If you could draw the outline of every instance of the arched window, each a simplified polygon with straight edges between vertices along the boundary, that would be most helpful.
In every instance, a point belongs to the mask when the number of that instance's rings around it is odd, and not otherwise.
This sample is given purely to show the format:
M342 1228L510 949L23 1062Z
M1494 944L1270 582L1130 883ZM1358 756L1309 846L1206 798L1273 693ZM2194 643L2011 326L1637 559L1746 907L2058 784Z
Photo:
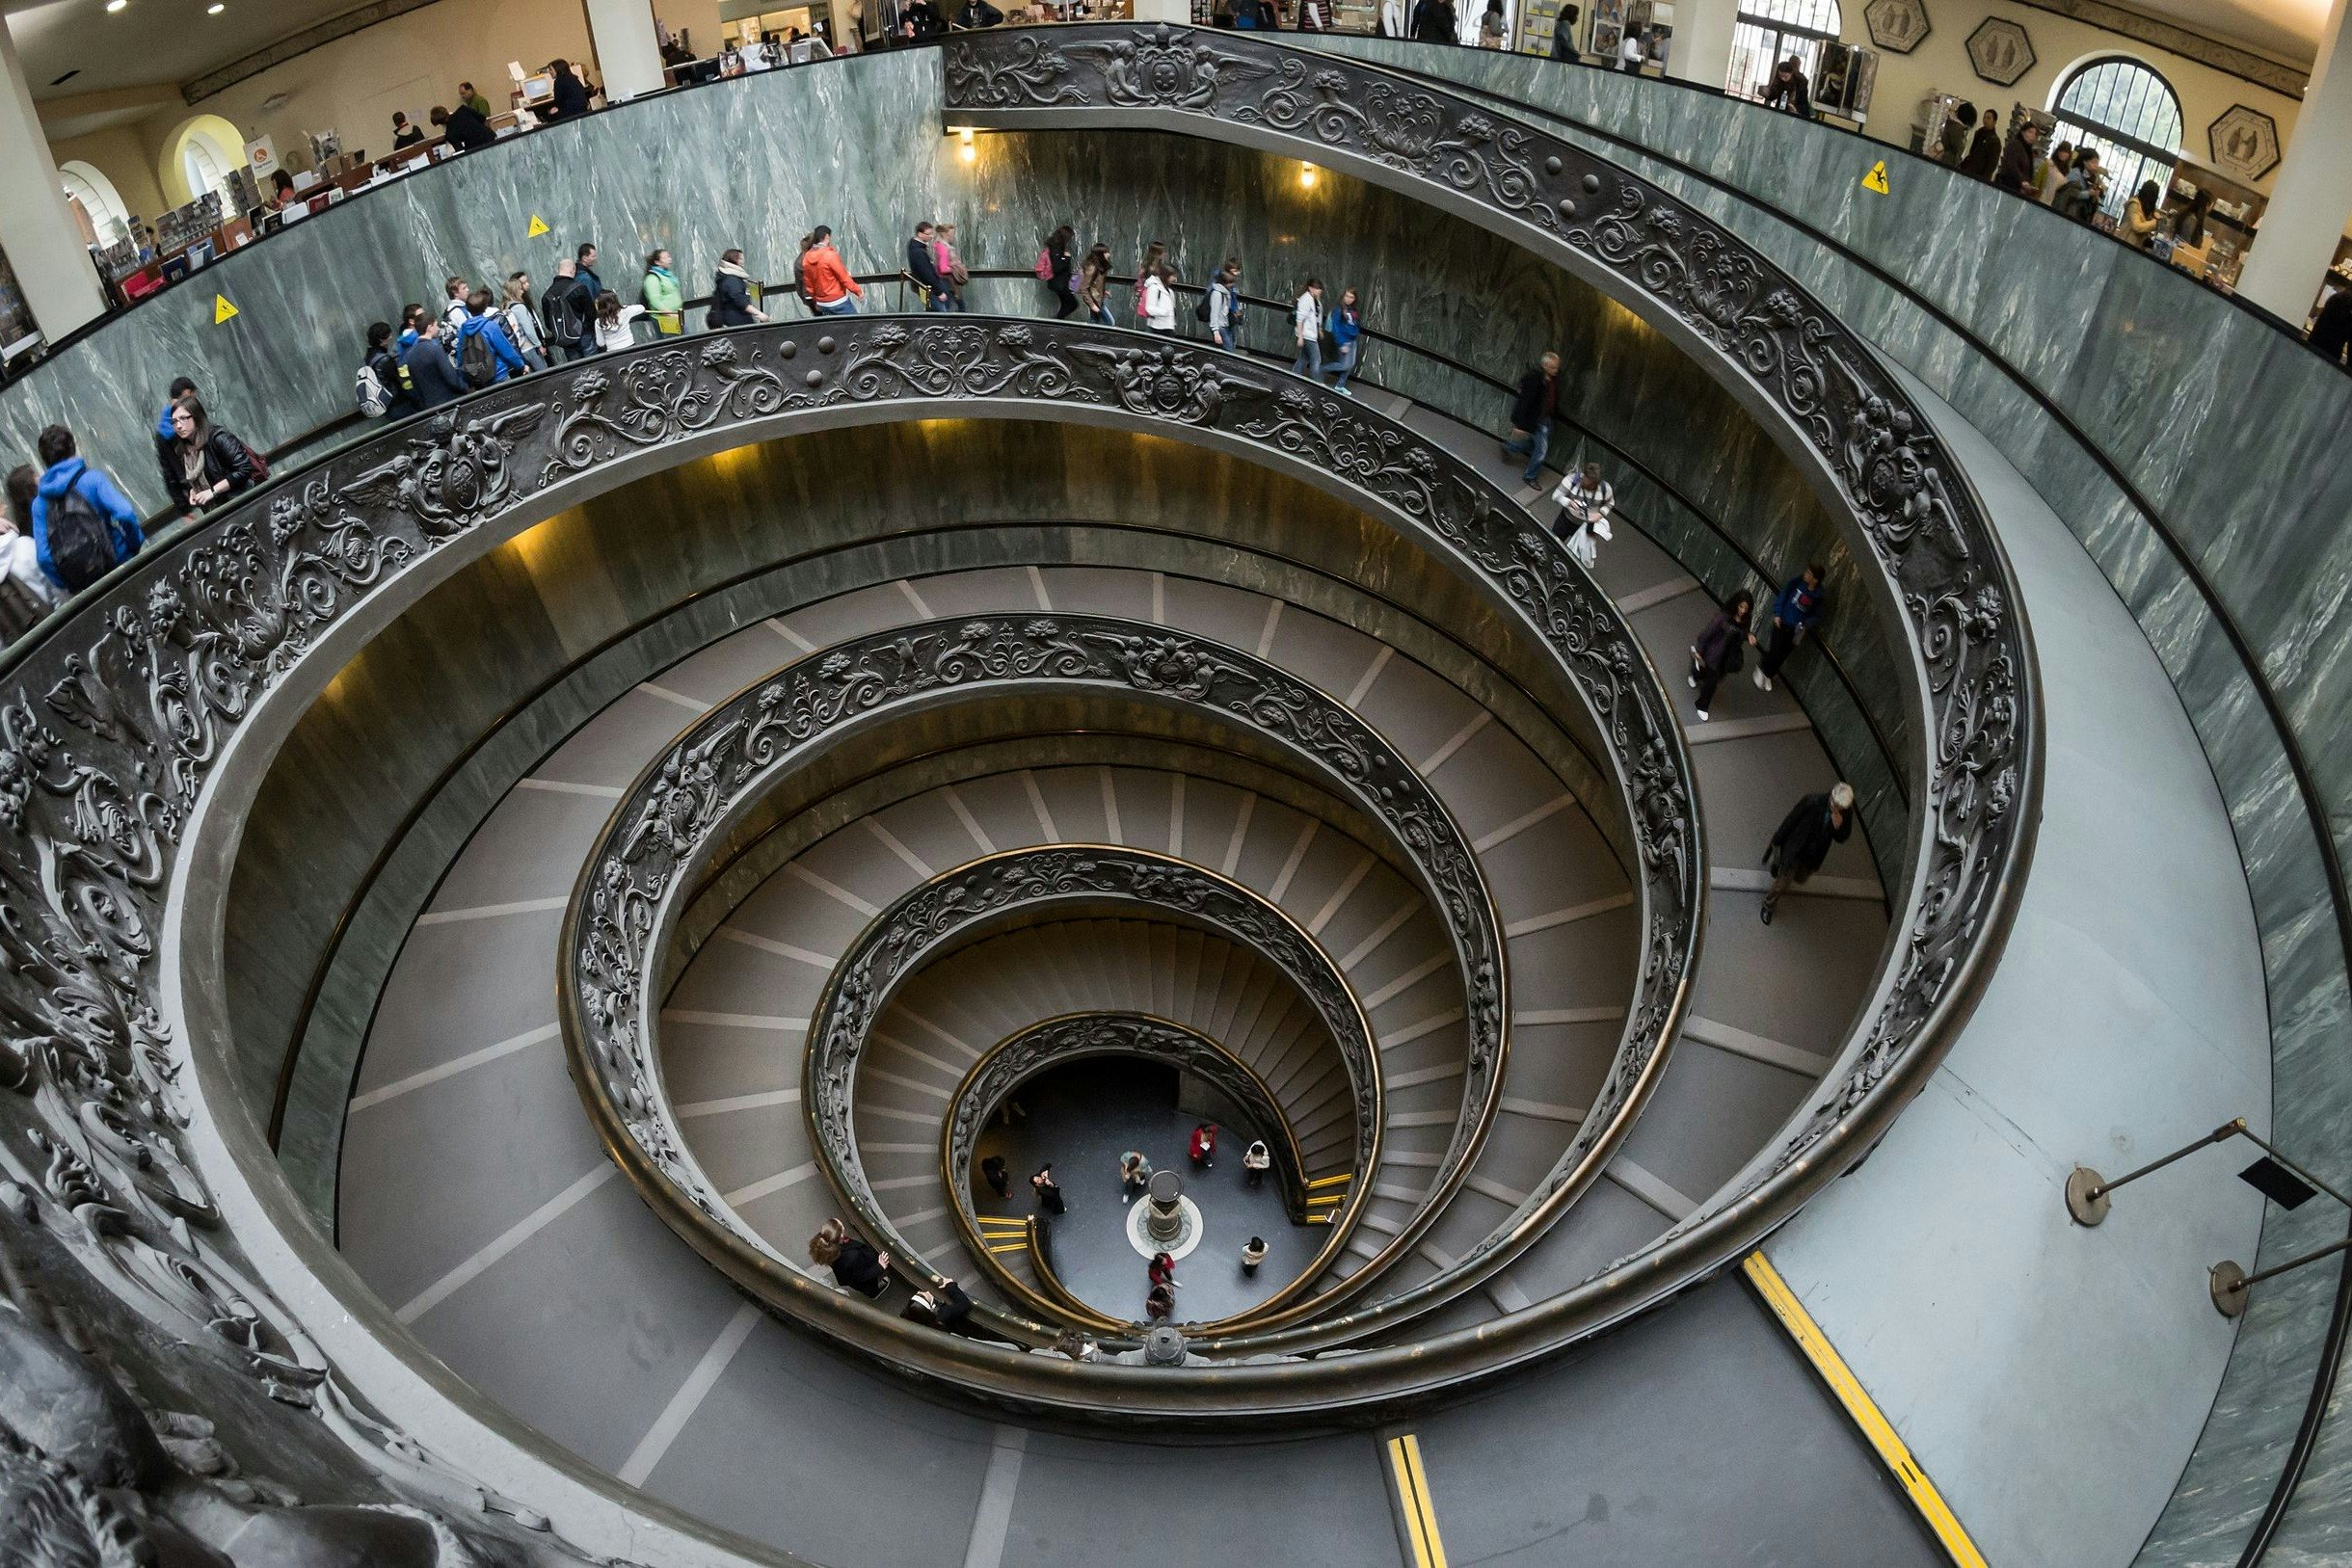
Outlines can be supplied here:
M205 193L217 191L222 194L225 211L229 203L227 173L214 149L203 137L190 136L183 142L181 149L183 172L192 199L200 199Z
M2177 96L2164 78L2145 63L2128 57L2113 56L2088 61L2063 79L2049 105L2057 122L2049 146L2065 143L2098 148L2108 188L2101 210L2117 215L2144 181L2153 180L2161 191L2168 187L2179 151L2184 119Z
M1839 39L1843 19L1836 0L1739 0L1726 92L1735 96L1758 98L1777 63L1793 55L1799 58L1809 82L1819 80L1822 45Z
M78 212L88 242L101 247L114 245L127 235L129 215L112 182L100 172L87 163L69 160L57 166L68 203Z

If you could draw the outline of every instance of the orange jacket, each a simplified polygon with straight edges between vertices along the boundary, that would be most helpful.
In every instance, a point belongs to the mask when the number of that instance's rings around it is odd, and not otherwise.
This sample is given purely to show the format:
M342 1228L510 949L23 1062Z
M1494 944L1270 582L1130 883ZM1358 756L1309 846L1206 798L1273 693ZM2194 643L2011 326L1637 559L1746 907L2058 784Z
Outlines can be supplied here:
M862 288L847 272L836 251L829 244L814 247L804 254L802 261L802 283L809 297L815 303L831 304L847 295L862 296Z

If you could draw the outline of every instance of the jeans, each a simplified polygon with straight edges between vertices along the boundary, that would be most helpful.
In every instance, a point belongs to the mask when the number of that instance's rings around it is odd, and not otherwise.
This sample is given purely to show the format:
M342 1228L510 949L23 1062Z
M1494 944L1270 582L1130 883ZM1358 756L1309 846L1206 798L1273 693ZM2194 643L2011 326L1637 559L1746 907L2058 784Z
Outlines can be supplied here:
M925 307L928 312L941 313L951 311L955 308L953 298L945 287L928 290L928 302Z
M1543 461L1548 449L1550 431L1547 420L1531 432L1514 431L1513 437L1503 443L1504 452L1513 455L1525 453L1529 459L1522 480L1532 486L1541 478Z
M1117 326L1116 320L1106 299L1104 303L1088 307L1087 314L1090 321L1105 326Z
M1311 336L1299 343L1296 357L1292 367L1294 373L1312 378L1321 376L1321 347L1319 338Z
M1349 379L1355 369L1358 361L1360 342L1352 339L1340 349L1339 357L1335 364L1326 368L1327 372L1335 376L1332 385L1334 390L1345 390Z
M814 314L825 316L845 316L859 313L855 296L844 295L841 300L827 304L812 302L810 308Z

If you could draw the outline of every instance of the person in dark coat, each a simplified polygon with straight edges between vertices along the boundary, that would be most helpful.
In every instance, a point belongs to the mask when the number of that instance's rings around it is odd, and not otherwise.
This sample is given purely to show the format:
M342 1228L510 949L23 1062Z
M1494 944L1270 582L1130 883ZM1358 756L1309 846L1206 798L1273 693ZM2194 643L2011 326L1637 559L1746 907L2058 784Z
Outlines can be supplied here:
M2002 153L2001 140L1997 130L1997 111L1986 108L1959 170L1960 173L1987 182L1993 178L2001 163Z
M971 1299L959 1283L950 1279L942 1284L916 1291L900 1315L906 1320L953 1334L964 1335L970 1331Z
M1579 56L1572 35L1579 16L1579 8L1572 4L1562 4L1557 11L1551 44L1551 58L1556 61L1575 61Z
M1409 29L1412 40L1429 42L1454 43L1458 41L1456 9L1451 0L1416 0L1411 14Z
M724 252L714 278L711 303L708 314L708 325L713 329L746 326L768 320L768 316L751 304L749 274L743 264L743 252L737 247Z
M951 302L938 268L935 245L936 226L928 220L917 223L912 238L907 242L905 271L922 290L925 310L936 312L950 309Z
M1749 640L1761 648L1761 655L1753 678L1758 689L1769 692L1784 661L1819 621L1826 607L1822 567L1810 563L1785 585L1774 603L1771 625Z
M451 148L461 153L494 144L497 137L485 118L469 105L462 103L454 111L438 106L430 112L429 118Z
M2020 124L2006 146L1993 182L1999 189L2019 195L2028 195L2035 191L2037 153L2041 128L2035 121L2027 120Z
M2343 364L2352 346L2352 287L2339 287L2321 306L2307 337L2307 344L2333 364Z
M552 100L538 111L539 118L548 121L583 116L588 112L588 95L585 86L574 72L568 61L559 60L548 64L547 70L552 77Z
M1819 869L1833 845L1848 840L1852 831L1854 796L1851 786L1841 781L1827 792L1804 796L1793 807L1774 836L1763 859L1774 879L1761 906L1761 922L1772 924L1777 902L1791 885L1803 885Z
M181 398L197 391L196 384L185 375L173 379L168 388L166 401L161 408L153 433L159 468L168 491L176 462L175 451L177 437L174 418L174 409Z
M418 322L416 338L400 357L405 387L419 410L441 406L466 394L469 389L450 357L442 336L442 327L440 318L427 315Z
M1009 1197L1010 1187L1009 1167L1002 1156L990 1156L980 1160L980 1173L991 1190L1001 1199Z
M1706 723L1717 687L1724 677L1738 672L1744 661L1744 649L1749 641L1748 625L1752 613L1753 598L1749 589L1739 589L1707 625L1693 646L1693 671L1687 681L1695 690L1696 718Z
M1781 109L1804 118L1810 118L1811 108L1809 83L1799 58L1793 55L1779 63L1764 87L1760 99L1766 107Z
M1058 1186L1052 1177L1050 1162L1031 1176L1030 1182L1040 1207L1050 1213L1056 1215L1066 1213L1066 1203Z
M890 1255L879 1252L861 1237L850 1234L844 1222L838 1217L827 1220L811 1239L808 1250L813 1262L831 1269L838 1284L877 1299L889 1286Z
M255 474L250 451L238 437L214 425L198 397L192 392L181 395L173 408L175 435L173 465L165 473L174 508L182 516L209 509L253 487Z
M1510 437L1501 444L1506 459L1525 455L1528 462L1522 476L1525 483L1535 485L1540 478L1559 394L1558 384L1562 361L1558 353L1547 353L1521 378L1510 415Z

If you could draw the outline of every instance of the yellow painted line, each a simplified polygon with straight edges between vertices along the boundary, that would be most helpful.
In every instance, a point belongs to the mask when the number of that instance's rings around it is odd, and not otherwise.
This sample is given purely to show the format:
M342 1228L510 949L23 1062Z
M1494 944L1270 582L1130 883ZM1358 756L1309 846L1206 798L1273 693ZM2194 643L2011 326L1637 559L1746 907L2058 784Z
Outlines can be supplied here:
M1305 1223L1327 1225L1334 1223L1336 1216L1336 1210L1320 1213L1311 1213L1305 1216Z
M977 1223L982 1229L1012 1230L1026 1229L1028 1221L1023 1217L978 1216Z
M1308 1207L1337 1206L1344 1201L1341 1195L1335 1194L1330 1194L1309 1198L1307 1202Z
M1883 1460L1957 1568L1988 1568L1988 1562L1893 1427L1765 1255L1759 1250L1744 1259L1743 1271L1753 1289L1802 1350Z
M1352 1180L1352 1173L1342 1173L1340 1174L1309 1182L1305 1184L1308 1190L1347 1183Z
M1416 1435L1408 1433L1388 1440L1387 1448L1416 1568L1447 1568L1447 1560L1436 1523Z
M1004 1245L991 1245L986 1249L993 1255L1002 1255L1019 1253L1028 1250L1026 1241Z

